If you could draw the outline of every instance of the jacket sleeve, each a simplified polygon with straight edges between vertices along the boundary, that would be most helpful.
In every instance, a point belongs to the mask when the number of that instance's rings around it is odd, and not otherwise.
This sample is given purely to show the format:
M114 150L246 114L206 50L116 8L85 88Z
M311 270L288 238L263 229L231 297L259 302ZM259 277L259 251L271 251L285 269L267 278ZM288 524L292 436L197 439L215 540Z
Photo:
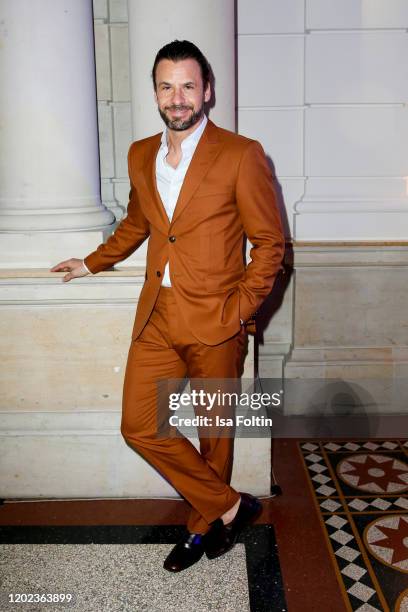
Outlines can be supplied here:
M277 200L271 172L262 147L258 141L251 141L244 151L239 168L236 189L236 198L241 219L245 233L252 246L250 253L251 260L246 269L245 275L239 286L240 317L244 322L251 318L270 292L282 262L285 244L280 215L277 204Z
M130 188L127 216L123 218L112 235L93 252L88 255L84 260L85 265L93 274L107 269L131 255L143 242L148 236L150 232L149 223L147 219L142 212L136 190L132 182L131 161L131 153L134 142L129 149L128 158L128 166L131 190Z

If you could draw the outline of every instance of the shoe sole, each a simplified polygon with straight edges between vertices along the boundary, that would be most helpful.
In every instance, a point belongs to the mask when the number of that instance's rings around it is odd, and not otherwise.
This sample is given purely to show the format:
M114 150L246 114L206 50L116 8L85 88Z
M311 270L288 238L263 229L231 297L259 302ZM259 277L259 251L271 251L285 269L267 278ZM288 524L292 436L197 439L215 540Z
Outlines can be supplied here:
M262 512L263 507L261 502L259 502L259 507L253 516L246 524L237 534L232 544L227 548L221 552L213 555L211 554L209 555L206 550L205 553L208 559L212 560L216 558L220 557L230 551L235 545L241 533L244 529L250 525L259 517Z

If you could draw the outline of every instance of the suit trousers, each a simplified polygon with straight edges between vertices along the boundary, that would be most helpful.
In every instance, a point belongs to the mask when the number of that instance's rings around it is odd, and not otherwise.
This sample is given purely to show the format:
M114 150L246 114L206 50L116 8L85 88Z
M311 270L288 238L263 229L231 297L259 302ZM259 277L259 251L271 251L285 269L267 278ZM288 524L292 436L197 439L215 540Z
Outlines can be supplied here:
M189 330L177 305L172 288L162 287L151 315L140 336L131 342L125 374L121 431L127 443L138 452L167 479L191 506L187 527L191 533L207 533L211 523L232 507L239 499L239 493L230 486L233 458L234 438L214 435L203 434L199 427L200 452L196 449L189 439L181 435L156 435L160 418L158 414L158 380L189 379L239 379L247 337L244 329L234 336L215 346L210 346L200 343Z

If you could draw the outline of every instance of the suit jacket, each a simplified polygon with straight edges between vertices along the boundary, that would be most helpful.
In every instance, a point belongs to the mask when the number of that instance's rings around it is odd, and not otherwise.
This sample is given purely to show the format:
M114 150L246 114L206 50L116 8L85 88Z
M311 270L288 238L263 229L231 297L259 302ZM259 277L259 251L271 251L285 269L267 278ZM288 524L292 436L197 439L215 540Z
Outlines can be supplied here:
M132 334L133 339L138 338L152 311L161 285L165 264L169 260L171 281L176 300L190 330L199 341L208 345L215 345L238 333L241 319L248 322L271 290L284 254L284 241L271 173L262 147L258 142L217 127L209 120L198 144L184 180L171 223L168 218L157 190L155 175L155 159L160 146L161 134L131 143L128 156L129 177L131 187L127 214L107 241L85 258L85 263L91 272L97 273L128 257L149 236L146 278L140 297ZM244 233L253 245L250 252L251 262L246 267L243 255Z

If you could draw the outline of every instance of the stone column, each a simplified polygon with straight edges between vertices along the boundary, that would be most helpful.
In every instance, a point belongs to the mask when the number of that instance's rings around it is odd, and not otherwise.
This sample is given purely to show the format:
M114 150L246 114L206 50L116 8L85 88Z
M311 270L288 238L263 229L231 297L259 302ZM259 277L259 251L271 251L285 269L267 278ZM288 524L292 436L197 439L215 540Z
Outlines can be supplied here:
M213 121L226 129L235 130L236 124L235 99L235 25L234 0L206 0L206 2L193 2L189 0L176 0L167 4L159 0L128 0L131 86L133 135L134 139L139 139L161 131L163 126L153 98L153 87L150 74L156 53L165 44L175 39L188 39L199 47L210 62L216 80L215 85L216 104L209 114Z
M0 224L2 251L0 266L9 267L50 265L59 257L82 255L102 241L102 229L112 224L115 216L101 204L95 72L92 0L2 0L0 30L1 57L0 62L0 112L2 119L2 144L0 158ZM45 239L41 232L51 232ZM85 231L84 235L76 237L76 233ZM29 256L25 257L22 252L29 250ZM68 232L64 238L57 233Z

